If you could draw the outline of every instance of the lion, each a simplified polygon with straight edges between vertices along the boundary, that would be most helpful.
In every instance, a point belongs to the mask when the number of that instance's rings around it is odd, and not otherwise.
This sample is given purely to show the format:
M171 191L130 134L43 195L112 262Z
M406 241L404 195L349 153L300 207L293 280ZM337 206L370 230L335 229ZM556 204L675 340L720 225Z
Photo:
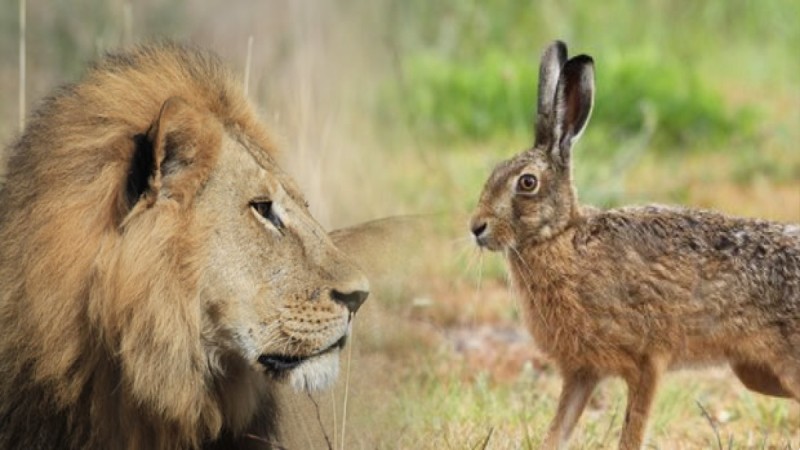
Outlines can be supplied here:
M312 216L296 184L276 163L276 149L235 79L212 54L177 44L161 42L106 56L90 67L79 82L57 89L31 117L22 136L10 147L6 178L0 196L0 448L138 449L271 448L278 440L277 386L287 382L302 390L324 389L337 378L339 350L345 345L353 316L368 295L369 283L355 263L342 253Z

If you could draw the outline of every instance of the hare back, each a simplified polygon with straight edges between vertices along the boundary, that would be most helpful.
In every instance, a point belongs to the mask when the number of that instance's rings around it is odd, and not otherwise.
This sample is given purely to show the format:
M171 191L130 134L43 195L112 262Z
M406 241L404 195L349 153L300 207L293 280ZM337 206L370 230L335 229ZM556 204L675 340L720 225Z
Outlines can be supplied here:
M722 360L759 361L762 356L776 353L800 361L800 329L800 230L797 226L750 219L734 218L708 211L656 206L645 206L603 211L591 210L559 236L541 244L509 253L513 280L524 300L527 320L539 345L562 361L573 359L576 365L593 356L612 365L630 356L658 353L667 354L673 366Z

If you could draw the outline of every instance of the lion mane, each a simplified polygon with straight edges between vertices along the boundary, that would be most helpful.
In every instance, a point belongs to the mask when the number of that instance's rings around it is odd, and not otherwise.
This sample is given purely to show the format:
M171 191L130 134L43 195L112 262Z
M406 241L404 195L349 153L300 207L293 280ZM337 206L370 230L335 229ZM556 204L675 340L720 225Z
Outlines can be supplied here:
M166 100L173 97L188 98L195 107L208 111L224 128L234 128L271 153L273 146L234 77L212 55L176 44L162 43L107 56L91 66L80 81L59 89L34 112L22 136L9 148L7 176L0 197L0 448L241 448L266 445L276 435L277 409L274 386L262 377L248 376L231 383L220 377L220 363L204 353L201 344L202 318L196 307L199 249L204 237L177 208L166 208L151 220L124 227L124 219L148 181L141 173L154 163L142 149L148 145L146 137ZM209 151L193 155L193 179L182 180L187 193L174 192L175 198L187 198L214 166L216 153ZM191 137L213 149L220 138L219 124L192 124L201 135ZM247 382L261 386L243 388Z

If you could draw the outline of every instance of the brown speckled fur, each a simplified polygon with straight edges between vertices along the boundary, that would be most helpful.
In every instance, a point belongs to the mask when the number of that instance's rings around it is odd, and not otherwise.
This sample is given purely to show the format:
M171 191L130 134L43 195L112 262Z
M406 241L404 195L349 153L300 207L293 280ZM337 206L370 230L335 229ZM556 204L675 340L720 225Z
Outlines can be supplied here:
M765 394L800 399L800 229L799 225L730 217L715 212L663 206L629 207L605 211L579 205L571 177L571 149L590 116L594 91L593 61L585 55L566 60L566 45L557 41L544 52L541 68L536 141L534 147L499 165L487 182L470 225L480 246L506 253L513 283L521 301L526 322L538 345L554 360L565 380L556 414L542 448L559 448L566 445L571 432L598 381L607 376L623 377L628 387L628 403L619 448L636 450L643 445L647 418L659 379L665 370L685 366L728 363L748 388ZM522 174L534 174L539 185L529 192L519 186Z

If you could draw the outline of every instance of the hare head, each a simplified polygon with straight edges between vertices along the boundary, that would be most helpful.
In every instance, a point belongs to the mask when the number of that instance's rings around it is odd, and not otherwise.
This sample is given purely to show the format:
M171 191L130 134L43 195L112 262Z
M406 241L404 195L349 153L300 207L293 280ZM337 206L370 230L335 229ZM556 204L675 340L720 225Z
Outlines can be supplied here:
M594 78L593 61L590 56L580 55L567 60L567 48L563 42L556 41L544 51L540 66L535 141L533 147L499 164L486 182L476 210L470 222L470 228L479 246L498 251L544 241L562 231L578 213L577 197L573 186L571 172L571 150L587 123L592 109L594 92Z

